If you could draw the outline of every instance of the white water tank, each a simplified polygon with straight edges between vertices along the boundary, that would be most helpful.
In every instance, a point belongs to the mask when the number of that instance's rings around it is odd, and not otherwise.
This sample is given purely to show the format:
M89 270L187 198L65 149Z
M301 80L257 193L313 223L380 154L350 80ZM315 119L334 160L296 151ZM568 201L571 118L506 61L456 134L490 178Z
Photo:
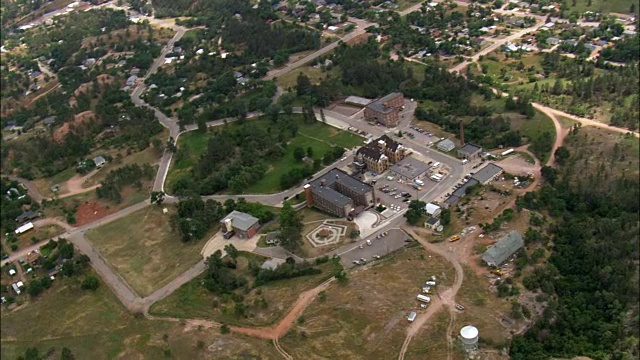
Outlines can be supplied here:
M230 219L225 219L224 223L225 221L226 232L229 232L233 230L232 224L232 220Z
M466 351L476 350L477 346L479 333L477 328L471 325L467 325L461 329L460 333L460 337L464 347Z

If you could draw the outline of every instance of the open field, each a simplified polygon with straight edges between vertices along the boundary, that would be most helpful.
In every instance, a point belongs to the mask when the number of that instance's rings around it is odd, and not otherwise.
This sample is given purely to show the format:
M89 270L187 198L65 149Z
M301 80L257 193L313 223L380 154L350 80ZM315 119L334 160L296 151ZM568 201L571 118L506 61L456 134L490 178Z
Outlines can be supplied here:
M74 278L61 278L54 283L53 288L44 293L36 300L14 311L2 308L1 349L1 358L14 359L25 352L27 347L37 347L42 356L51 348L55 348L54 358L59 358L62 347L70 348L76 359L110 359L117 358L160 359L172 354L179 358L200 359L244 357L270 359L276 358L273 346L267 342L237 335L220 335L218 329L199 329L193 326L137 318L127 312L104 284L95 292L82 290ZM203 344L201 348L197 345L200 340Z
M589 11L605 13L613 12L618 13L629 14L632 3L635 4L636 15L638 12L638 2L634 0L576 0L576 6L571 6L572 3L568 3L568 11L571 12L575 11L580 12Z
M338 70L335 68L331 70L323 72L320 67L314 67L309 65L305 65L287 73L277 78L276 81L277 85L281 87L286 90L295 88L297 82L297 78L300 73L305 74L310 80L312 84L318 84L329 76L334 76L338 74Z
M123 218L87 232L86 236L96 247L105 258L140 296L146 296L167 283L202 259L200 254L204 241L183 244L178 236L170 229L169 220L172 213L162 214L162 207L151 206Z
M262 179L246 188L244 193L273 193L280 190L280 180L281 176L300 164L295 160L293 153L296 147L300 147L306 150L309 147L313 149L313 159L320 159L330 150L331 146L339 146L347 148L355 147L361 144L362 138L357 135L334 128L320 122L309 124L303 123L300 115L291 115L296 119L298 128L298 135L290 139L282 157L275 159L265 159L265 164L269 166L269 169ZM202 154L206 152L207 144L210 134L195 131L181 135L178 141L178 147L186 150L184 156L173 161L168 174L165 189L171 189L176 180L183 176L189 176L190 170ZM273 123L266 119L249 120L255 126L267 128ZM228 126L240 126L235 123Z
M447 329L450 319L447 309L443 307L434 317L432 321L423 326L412 340L405 354L405 359L409 360L412 359L418 360L425 359L431 359L435 360L442 359L447 359ZM454 339L453 355L452 360L460 360L464 359L464 354ZM453 328L454 332L459 329Z
M328 288L303 314L297 325L280 341L281 346L295 358L316 359L348 359L361 358L392 359L397 357L405 337L407 326L406 315L418 307L415 297L426 279L433 274L439 278L440 287L451 286L455 276L453 268L444 259L428 254L422 247L410 246L368 265L368 269L360 268L349 273L349 281L346 285L335 284Z
M200 284L204 277L203 275L182 286L171 295L155 304L150 308L150 313L157 316L168 316L180 318L198 318L214 320L227 324L238 325L263 326L271 325L281 319L289 310L301 293L318 285L335 274L339 268L333 261L316 266L323 272L315 275L275 281L250 290L247 294L243 294L247 317L239 317L233 313L234 303L227 298L226 302L221 298L208 291ZM260 256L243 252L238 259L238 265L235 272L249 279L248 259L252 259L260 263L267 259ZM267 306L259 303L264 296Z

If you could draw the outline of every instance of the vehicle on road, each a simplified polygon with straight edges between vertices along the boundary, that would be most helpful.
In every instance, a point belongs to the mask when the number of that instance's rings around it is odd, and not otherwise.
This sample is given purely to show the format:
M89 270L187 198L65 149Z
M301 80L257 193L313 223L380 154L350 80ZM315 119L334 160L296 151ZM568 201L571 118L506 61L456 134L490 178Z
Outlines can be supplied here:
M360 246L359 244L359 248L362 249L365 247L361 244Z
M455 242L459 240L460 240L460 236L458 235L453 235L449 240L449 242Z
M408 239L403 240L407 243L413 242L412 241L412 240L408 238Z
M372 257L376 259L380 259L382 257L379 255L373 255Z
M370 245L368 246L372 245L371 240L367 239L366 241L367 245Z
M360 262L356 260L355 261L354 259L353 264L358 265L360 264Z
M465 307L459 304L455 304L455 308L460 311L464 311L465 308L463 308Z
M366 263L366 259L365 258L361 258L360 260L362 263Z

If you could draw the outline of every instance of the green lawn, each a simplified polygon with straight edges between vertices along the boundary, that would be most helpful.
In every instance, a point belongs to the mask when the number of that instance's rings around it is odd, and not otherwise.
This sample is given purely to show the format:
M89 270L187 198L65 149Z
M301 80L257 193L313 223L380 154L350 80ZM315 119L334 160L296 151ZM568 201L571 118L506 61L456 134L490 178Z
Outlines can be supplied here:
M220 335L218 328L204 329L188 328L181 324L137 318L123 307L103 282L95 293L80 289L77 278L64 278L60 277L55 280L51 289L42 294L35 300L15 311L2 310L1 323L0 358L5 359L14 359L24 354L27 347L37 347L41 357L52 347L56 352L49 359L59 359L62 348L66 347L71 350L76 359L91 359L96 360L120 358L129 359L161 359L173 354L172 358L185 359L229 358L247 357L256 358L260 355L264 358L275 358L273 347L269 342L236 335ZM206 349L212 342L216 344L215 356ZM197 341L204 342L203 348L198 348Z
M555 128L552 120L541 112L536 110L535 116L531 119L527 119L523 120L519 128L519 129L523 135L531 139L536 138L546 131L555 134Z
M272 193L280 191L280 180L281 176L296 166L302 166L292 157L295 147L301 147L306 150L310 146L313 150L313 159L320 159L329 151L332 146L351 148L359 145L363 142L361 137L352 133L341 130L319 122L308 124L303 123L300 115L292 115L298 120L298 135L290 140L282 157L278 159L266 159L265 163L268 167L268 171L261 180L244 189L246 194L264 193ZM171 189L174 182L182 176L189 176L190 170L200 156L206 152L207 142L210 137L210 133L201 133L196 130L182 135L178 140L178 147L186 150L186 156L173 161L167 177L165 189ZM248 120L256 126L267 128L272 124L269 120L263 119ZM239 126L235 123L228 126Z
M201 259L200 252L208 236L199 242L183 244L178 235L172 231L169 222L172 211L168 214L163 214L160 206L149 206L126 217L86 232L86 236L107 260L137 293L141 296L146 296L169 282L195 264Z
M290 88L294 88L297 83L297 78L301 72L302 73L309 77L312 84L318 84L328 77L329 75L333 76L338 75L338 69L336 68L323 72L320 67L316 67L305 65L287 73L279 77L275 80L278 86L279 86L286 90Z
M629 14L631 5L635 3L635 11L638 12L639 8L637 0L576 0L576 7L571 6L572 2L568 2L568 12L570 13L575 11L579 12L590 11L605 13L615 12L620 13ZM591 6L587 5L591 2Z

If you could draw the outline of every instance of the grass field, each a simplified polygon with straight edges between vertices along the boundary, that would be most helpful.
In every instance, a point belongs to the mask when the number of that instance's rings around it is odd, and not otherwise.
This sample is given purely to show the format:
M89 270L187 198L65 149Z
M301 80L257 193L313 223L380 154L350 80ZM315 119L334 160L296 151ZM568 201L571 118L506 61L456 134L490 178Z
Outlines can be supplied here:
M639 9L638 1L634 0L591 0L593 1L585 0L576 0L576 7L571 6L572 2L568 2L568 10L570 13L575 11L579 12L590 11L605 13L613 12L618 13L629 14L632 3L635 4L636 15ZM591 2L591 6L587 5Z
M309 77L312 84L318 84L329 76L334 76L338 75L338 71L335 67L331 70L323 72L320 67L315 67L307 65L298 68L283 75L279 77L275 80L278 86L279 86L286 90L295 88L299 74L302 73Z
M201 257L200 253L205 240L194 243L182 243L178 235L171 231L169 220L171 213L163 215L161 207L151 206L113 222L86 232L87 237L107 260L137 293L141 296L146 296L164 285L199 261Z
M447 329L450 318L448 311L444 308L434 316L433 320L425 325L412 340L405 354L405 359L409 360L412 359L418 360L425 359L447 359ZM454 337L454 345L452 349L452 360L461 360L465 359L463 352ZM453 330L460 330L454 328Z
M103 283L95 293L82 290L75 278L58 278L51 289L44 293L36 300L12 312L3 308L1 316L1 359L14 359L25 352L27 347L37 347L41 356L53 347L55 352L52 358L59 358L62 347L70 348L76 359L92 359L96 360L120 358L131 359L158 359L170 357L197 359L250 357L275 358L273 346L265 341L235 335L229 336L220 335L218 329L198 329L178 324L135 317L124 308ZM203 347L198 347L198 341L203 341Z
M111 171L126 165L139 164L137 165L150 164L156 164L163 155L152 147L148 147L147 149L127 155L123 152L120 153L123 155L121 161L113 161L108 163L99 171L95 175L88 179L83 184L84 187L89 187L99 183L106 178L107 174ZM111 155L115 159L118 151L109 151L105 154ZM161 138L162 140L166 139L166 136Z
M314 359L392 359L397 357L405 337L407 326L406 316L418 306L415 297L424 281L431 275L437 275L442 286L449 286L453 283L455 275L452 267L443 259L427 253L420 247L415 246L402 249L370 265L367 270L360 268L349 273L349 281L346 285L333 284L325 291L325 295L315 300L303 314L304 322L299 322L280 342L281 346L295 358ZM414 337L414 341L428 341L426 339Z
M265 326L273 324L282 318L288 311L302 292L318 285L333 275L339 269L334 263L330 262L317 266L322 270L322 274L275 281L251 290L244 295L247 312L247 317L238 317L233 312L234 303L230 301L225 303L218 297L201 286L202 276L195 279L184 285L172 294L151 307L150 313L159 316L168 316L180 318L199 318L215 320L226 324L258 326ZM267 259L257 255L241 252L242 256L238 258L238 266L236 272L249 279L248 263L246 256L262 261ZM268 304L266 308L260 306L258 302L263 296Z
M293 153L296 147L301 147L306 150L310 146L313 150L314 158L319 159L330 150L331 146L338 146L350 148L360 145L363 138L355 134L340 130L319 122L312 124L303 123L300 115L293 115L298 123L298 135L290 140L281 158L272 160L268 159L264 162L270 168L262 179L246 188L244 193L248 194L265 193L272 193L280 191L280 180L281 176L300 164L295 160ZM166 189L171 189L176 180L183 176L189 176L190 170L200 156L206 152L207 142L210 137L210 133L202 133L195 131L181 135L178 141L178 146L186 150L186 156L178 160L173 161L166 180ZM265 119L249 120L254 126L265 127L270 126L271 122ZM236 123L228 126L238 126Z

